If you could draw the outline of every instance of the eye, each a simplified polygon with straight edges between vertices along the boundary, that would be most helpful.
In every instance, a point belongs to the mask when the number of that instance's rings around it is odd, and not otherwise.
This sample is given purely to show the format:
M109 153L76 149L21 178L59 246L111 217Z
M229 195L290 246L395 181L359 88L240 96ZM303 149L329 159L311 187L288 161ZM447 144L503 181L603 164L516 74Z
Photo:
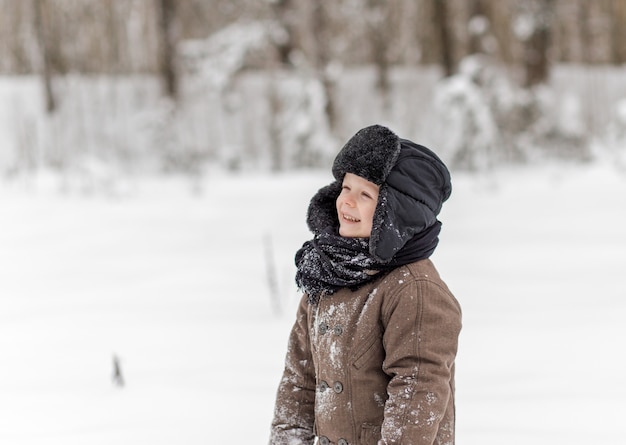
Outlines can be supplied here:
M373 199L373 198L369 193L365 192L363 192L362 195L367 198L369 199Z

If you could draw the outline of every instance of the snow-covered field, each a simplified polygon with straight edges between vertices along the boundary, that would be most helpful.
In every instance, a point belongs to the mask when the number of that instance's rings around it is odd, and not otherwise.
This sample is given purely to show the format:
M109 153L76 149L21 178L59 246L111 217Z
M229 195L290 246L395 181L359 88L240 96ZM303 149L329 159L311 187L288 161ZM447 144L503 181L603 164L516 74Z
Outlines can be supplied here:
M116 197L60 191L47 180L27 188L17 183L3 183L0 188L0 439L2 445L41 444L152 444L265 443L288 334L298 297L293 281L293 253L309 236L303 220L309 197L330 179L326 173L254 174L231 176L215 173L206 178L202 195L192 194L188 183L180 180L138 180L127 194ZM457 443L469 445L622 444L626 433L626 357L624 353L626 302L626 175L605 164L582 166L565 165L501 170L478 176L454 174L452 199L444 206L442 240L433 260L464 308L464 322L457 365ZM282 314L276 314L268 285L268 256L272 256ZM122 389L112 383L113 355L119 355L126 384Z

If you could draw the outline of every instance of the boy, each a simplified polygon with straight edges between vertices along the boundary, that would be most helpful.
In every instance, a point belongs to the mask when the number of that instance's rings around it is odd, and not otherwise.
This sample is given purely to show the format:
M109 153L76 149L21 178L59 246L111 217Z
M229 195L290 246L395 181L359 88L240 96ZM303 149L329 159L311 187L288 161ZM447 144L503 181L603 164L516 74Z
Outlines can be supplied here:
M304 292L290 337L283 376L278 389L270 440L270 445L298 445L318 443L322 445L338 444L395 445L454 444L454 366L461 323L461 309L429 259L437 245L441 224L436 217L451 192L450 175L442 161L428 149L396 135L386 127L375 125L360 130L345 145L335 159L332 170L335 181L317 192L309 206L307 224L315 236L296 253L296 282Z

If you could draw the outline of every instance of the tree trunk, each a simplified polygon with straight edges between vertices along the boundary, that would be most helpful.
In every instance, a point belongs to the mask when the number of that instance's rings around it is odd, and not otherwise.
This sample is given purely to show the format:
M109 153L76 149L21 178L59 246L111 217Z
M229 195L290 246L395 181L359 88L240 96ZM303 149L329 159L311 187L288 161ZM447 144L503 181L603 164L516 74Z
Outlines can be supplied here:
M326 99L325 111L330 129L333 131L337 128L337 117L335 101L335 81L329 72L329 65L331 61L330 44L330 27L329 18L325 9L329 5L322 2L315 2L312 13L312 28L315 33L315 64L319 79L322 84L325 93Z
M531 87L546 82L549 76L549 70L550 66L548 56L548 51L550 44L551 30L554 0L538 0L532 5L536 7L531 12L533 24L533 28L531 33L525 43L524 57L525 69L525 87Z
M468 54L477 54L485 52L482 43L483 34L473 27L471 22L482 18L486 18L486 15L483 0L470 0L470 11L469 16L470 22Z
M626 63L626 2L623 0L612 0L611 3L611 47L612 62L616 65L620 65Z
M51 39L48 38L48 15L45 0L34 0L33 6L34 8L34 24L37 36L38 43L41 54L42 67L41 67L43 79L47 113L51 114L56 110L57 106L52 83L52 74L51 52L50 43Z
M158 0L159 19L160 51L160 71L164 84L166 94L173 99L176 99L178 94L178 82L176 66L176 41L177 41L175 21L176 9L176 0Z
M369 28L368 28L372 54L372 58L377 69L377 77L376 86L383 95L386 103L390 88L389 73L389 60L388 56L390 44L390 17L389 10L390 6L386 0L368 0L368 7L369 11L365 14L369 17Z
M592 55L591 50L592 46L590 24L590 12L587 0L579 0L578 5L578 20L580 32L581 62L584 64L590 64L592 61Z
M453 41L449 26L449 22L447 0L433 0L434 4L434 20L439 34L440 54L441 58L440 60L444 73L445 77L452 76L455 72L454 54Z
M278 54L278 60L281 65L286 66L292 65L291 56L296 46L295 35L295 27L294 20L295 12L293 2L293 0L278 0L269 3L275 18L282 28L284 35L279 36L279 39L273 42Z

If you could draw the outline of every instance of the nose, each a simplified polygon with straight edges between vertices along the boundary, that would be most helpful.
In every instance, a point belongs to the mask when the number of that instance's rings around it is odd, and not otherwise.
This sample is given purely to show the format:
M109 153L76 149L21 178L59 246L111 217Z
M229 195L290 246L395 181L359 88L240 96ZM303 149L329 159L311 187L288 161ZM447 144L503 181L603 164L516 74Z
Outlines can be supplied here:
M344 197L343 202L349 207L354 208L355 206L355 201L351 193L347 193Z

